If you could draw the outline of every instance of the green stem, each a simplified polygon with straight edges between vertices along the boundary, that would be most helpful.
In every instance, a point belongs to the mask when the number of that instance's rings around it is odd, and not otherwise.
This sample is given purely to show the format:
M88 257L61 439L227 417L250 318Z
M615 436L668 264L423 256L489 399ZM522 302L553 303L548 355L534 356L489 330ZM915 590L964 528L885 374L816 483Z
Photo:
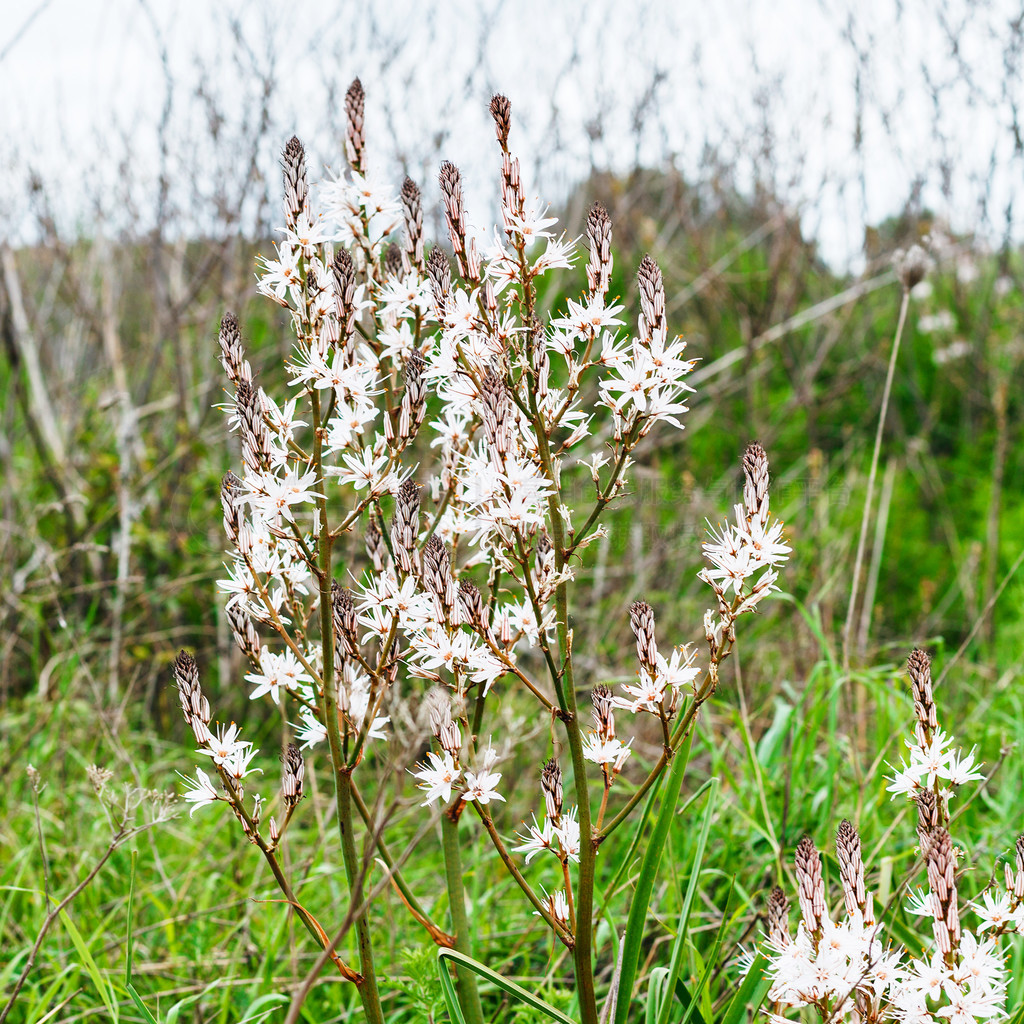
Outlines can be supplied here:
M457 797L454 805L441 818L446 879L455 949L468 956L472 955L469 940L469 924L466 908L460 850L458 840L458 814L462 800ZM460 1005L465 1016L466 1024L485 1024L475 973L457 964L456 973Z
M864 557L868 527L870 522L874 488L888 407L897 359L908 310L910 297L910 288L904 288L898 320L884 386L870 469L852 580L851 593L843 635L843 671L849 673L850 645L859 587L859 578Z
M337 702L337 683L334 678L334 636L331 591L331 554L332 540L327 521L327 500L323 474L320 394L314 390L312 396L313 428L313 459L317 480L317 506L319 521L317 535L319 602L322 655L322 694L324 723L327 730L336 791L339 830L352 908L363 908L363 873L358 862L354 840L351 783L351 772L345 763ZM364 908L357 914L355 922L360 956L360 980L357 985L368 1024L385 1024L377 986L368 919L368 908Z
M352 781L350 772L342 771L337 792L338 802L339 824L342 841L343 856L352 907L360 909L355 919L355 923L360 959L361 977L357 985L368 1024L384 1024L384 1018L377 985L367 909L365 905L363 886L364 873L359 865L353 831L352 798Z

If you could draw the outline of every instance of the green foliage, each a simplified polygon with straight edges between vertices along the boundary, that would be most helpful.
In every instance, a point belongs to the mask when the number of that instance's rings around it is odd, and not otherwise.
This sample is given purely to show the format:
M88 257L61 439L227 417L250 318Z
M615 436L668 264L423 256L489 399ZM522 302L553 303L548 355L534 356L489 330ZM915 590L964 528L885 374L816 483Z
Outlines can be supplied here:
M791 221L750 242L770 216L757 202L691 191L668 175L593 183L588 186L611 210L619 242L614 286L633 314L636 296L625 272L649 246L665 268L670 321L686 334L704 369L731 351L739 358L700 384L683 438L656 438L632 491L611 513L609 535L586 549L577 577L596 588L595 604L573 624L591 683L632 675L628 600L642 595L655 606L664 643L698 640L706 598L695 578L704 516L718 517L737 491L736 445L755 436L769 449L776 478L772 497L795 542L783 582L792 596L769 604L743 637L694 741L686 789L651 792L643 829L600 850L596 891L603 922L595 949L600 986L609 986L630 906L641 906L624 940L637 969L633 1008L657 1021L740 1024L765 990L756 968L741 983L734 966L738 941L756 943L766 892L777 882L792 890L791 850L806 832L824 849L843 815L858 823L870 882L886 894L913 859L916 840L907 812L884 791L884 762L898 762L912 713L900 662L913 642L927 643L941 668L970 633L1024 540L1024 455L1020 376L1024 266L1019 253L970 251L973 281L948 262L933 276L931 295L914 300L887 425L882 464L894 466L867 658L844 675L834 641L843 617L872 436L898 302L896 285L882 287L765 343L764 332L855 284L824 266ZM178 646L195 647L211 678L219 666L213 581L220 571L219 477L231 462L219 414L209 414L220 390L200 387L214 370L213 318L183 332L194 355L185 390L195 398L141 418L129 489L136 502L115 694L107 688L114 629L121 465L106 372L84 375L66 395L75 500L65 502L15 400L26 388L23 371L0 359L0 389L8 396L4 558L19 586L5 594L0 729L0 994L18 977L47 910L83 876L105 848L110 829L84 770L93 761L115 770L115 785L171 790L187 741L168 700L167 665ZM231 822L209 815L162 825L116 854L50 933L9 1020L161 1020L281 1020L290 990L317 954ZM1014 578L937 693L940 718L996 772L977 798L955 810L966 892L979 892L1022 828L1024 701L1017 686L1024 633L1024 579ZM537 929L509 929L510 882L467 854L464 864L482 976L485 1010L502 1021L548 1021L549 1011L523 1003L497 981L516 984L572 1018L564 993L572 976ZM389 1021L445 1020L435 950L389 890L379 935ZM327 919L343 902L337 837L309 813L295 830L296 849L313 851L302 865L300 898ZM155 395L174 394L171 360L156 357L144 287L127 286L121 322L133 383ZM324 974L305 1002L304 1021L358 1021L352 988ZM443 914L441 846L429 835L405 867L410 885ZM244 330L254 365L277 363L283 333L274 321L246 310ZM682 210L678 235L653 237L637 190ZM530 811L529 764L510 770L509 821ZM715 779L700 831L660 810L685 804ZM1024 1005L1024 949L1012 942L1009 1006ZM640 779L658 753L656 736L639 736L628 778ZM220 706L252 714L234 676L221 681ZM44 774L37 822L24 767L31 762ZM911 936L913 921L896 905L890 915L896 935ZM921 322L946 310L952 326L925 330ZM700 273L724 260L725 269L700 286ZM133 899L131 969L125 926ZM565 277L564 294L576 296L580 281ZM503 712L517 713L512 694L501 698ZM833 894L839 871L825 858ZM402 823L410 839L421 822Z

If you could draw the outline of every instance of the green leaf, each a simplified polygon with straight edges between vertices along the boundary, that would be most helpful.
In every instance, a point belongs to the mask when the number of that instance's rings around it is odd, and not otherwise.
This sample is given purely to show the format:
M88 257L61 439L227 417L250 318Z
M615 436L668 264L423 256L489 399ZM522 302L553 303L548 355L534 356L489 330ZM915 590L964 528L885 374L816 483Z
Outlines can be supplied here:
M705 853L718 791L718 780L714 778L709 781L709 795L704 815L701 831L691 867L690 875L684 902L680 914L671 957L667 987L667 994L657 1019L657 1024L667 1024L671 1005L671 994L676 988L682 965L682 955L687 939L688 923ZM701 989L693 995L699 996Z
M111 986L102 976L77 927L65 910L60 910L60 917L72 941L110 1016L110 1020L115 1024L119 1019L116 1006L111 997Z
M125 986L132 1000L148 1024L158 1024L157 1020L145 1004L140 994L132 982L133 932L132 928L134 887L137 851L131 850L127 917L126 959Z
M516 983L511 981L468 955L449 948L440 948L438 952L438 966L444 998L453 1024L466 1024L459 1007L454 987L444 961L449 960L474 972L503 991L545 1014L558 1024L578 1024L573 1019Z
M692 742L693 729L674 755L664 790L662 803L644 857L627 921L614 1024L627 1024L643 936L646 926L650 898L661 861L670 827L678 802Z
M718 1024L741 1024L747 1009L759 1009L771 985L771 979L765 976L765 969L769 960L759 952L751 967Z

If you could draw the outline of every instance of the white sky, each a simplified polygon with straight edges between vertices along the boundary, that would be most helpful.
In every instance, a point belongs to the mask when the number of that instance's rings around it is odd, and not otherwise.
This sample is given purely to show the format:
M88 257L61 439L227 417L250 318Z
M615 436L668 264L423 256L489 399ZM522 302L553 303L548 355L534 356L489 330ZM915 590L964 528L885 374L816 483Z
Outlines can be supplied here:
M924 200L961 230L976 226L978 196L988 195L990 221L1001 231L1003 210L1024 177L1009 129L1011 102L1024 102L1020 71L1004 65L1010 20L1022 12L1007 0L868 0L858 3L829 0L719 0L715 3L611 0L339 1L288 5L240 0L0 0L0 214L16 239L22 231L26 167L39 171L64 221L88 223L98 206L110 217L119 202L150 210L161 163L158 129L168 96L163 59L174 82L167 121L172 179L201 166L210 182L247 157L239 126L259 90L254 68L274 67L270 130L258 159L271 174L281 144L294 129L305 140L314 177L326 163L341 167L341 98L348 80L360 74L368 95L368 143L383 170L393 171L396 154L423 183L443 156L460 165L481 221L495 192L493 138L485 104L493 91L504 91L513 101L516 149L535 188L555 202L592 167L626 169L637 159L655 166L669 159L693 173L706 143L734 155L748 182L758 152L753 132L760 122L772 128L778 191L805 211L805 232L819 237L830 259L856 262L864 226L900 209L917 177L927 178ZM226 114L219 150L211 152L197 86L201 81ZM862 150L853 147L858 70L864 105ZM634 113L658 77L641 133L633 130ZM116 186L125 160L136 182L127 196ZM185 212L191 196L187 187L172 199ZM926 80L940 87L938 105L929 98ZM844 32L866 53L860 65ZM948 165L946 195L936 166Z

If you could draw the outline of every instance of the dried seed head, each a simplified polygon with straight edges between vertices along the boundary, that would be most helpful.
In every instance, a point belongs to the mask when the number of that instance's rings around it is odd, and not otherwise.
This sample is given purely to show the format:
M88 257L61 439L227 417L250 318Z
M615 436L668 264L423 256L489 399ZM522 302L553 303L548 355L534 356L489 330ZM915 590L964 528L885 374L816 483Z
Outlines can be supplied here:
M443 321L452 291L451 269L448 257L440 246L434 246L428 258L426 270L431 283L433 295L438 316Z
M301 142L296 136L292 136L286 144L283 155L283 177L285 198L284 203L286 222L289 228L293 228L305 207L308 193L308 185L304 149Z
M302 799L303 793L304 762L299 747L293 743L289 743L282 757L282 796L284 804L288 808L293 807Z
M788 913L789 903L784 891L777 886L772 889L768 902L768 925L769 937L775 946L780 948L789 945L792 941L789 931Z
M941 828L934 831L926 856L929 887L932 894L934 915L933 930L937 947L942 953L947 966L954 966L960 935L958 900L955 879L956 861L951 838L947 830Z
M506 96L499 94L495 94L490 101L490 113L495 122L497 138L503 150L507 148L507 143L511 125L511 104Z
M915 649L908 658L908 671L911 679L912 691L917 722L917 737L922 746L927 745L938 726L936 709L931 684L930 657L923 649Z
M855 828L849 820L843 819L837 831L836 846L847 914L852 918L857 910L863 916L866 910L866 895L860 838Z
M541 774L541 786L545 801L546 817L555 825L559 825L561 817L563 802L563 794L562 773L557 761L553 757L544 764Z
M824 886L820 856L810 836L805 836L798 844L795 857L795 867L798 884L798 893L801 912L807 932L814 937L815 948L821 935L823 923L827 913Z
M364 152L364 121L365 93L358 77L353 80L346 93L345 106L347 120L346 155L351 168L358 173L362 173Z
M653 679L657 673L657 657L658 653L655 634L655 619L653 610L647 602L639 601L632 604L630 610L630 624L636 638L636 645L637 655L641 665Z
M410 178L406 176L401 191L401 200L403 208L406 237L406 250L411 264L419 269L423 269L423 259L424 251L422 209L420 191L415 182Z
M908 291L923 280L930 271L932 261L922 247L915 244L908 251L898 250L893 255L893 267L904 289Z
M174 671L183 717L192 730L197 742L202 745L208 741L210 735L208 730L211 714L209 702L202 692L197 665L192 655L182 649L176 657L174 663Z
M376 572L384 571L389 559L389 553L375 515L371 515L368 523L365 540L366 550Z
M587 219L586 231L589 243L590 255L587 270L588 287L592 295L606 295L609 286L613 263L611 246L612 238L612 227L611 220L605 207L599 202L594 202Z
M593 716L599 737L603 742L615 738L615 728L613 715L614 697L609 687L603 684L599 684L592 689Z
M416 572L416 548L419 529L420 497L420 488L411 478L402 483L397 494L394 518L391 532L392 546L399 568L406 573Z
M90 784L98 796L102 796L110 779L113 778L113 772L106 768L101 767L95 764L91 764L86 769L87 778Z
M755 442L747 446L742 461L745 480L744 487L744 503L748 522L758 522L762 528L767 525L769 514L769 467L767 455L762 446Z
M452 575L450 555L443 541L434 533L423 549L423 584L438 600L446 621L451 622L457 594L456 585Z
M402 447L408 444L417 434L425 416L427 390L424 375L426 364L420 352L414 349L406 359L404 368L405 378L405 387L402 399L399 423L398 437Z
M656 345L660 348L664 343L666 331L665 307L666 308L664 283L660 268L650 255L645 255L638 270L637 279L639 283L641 311L639 322L639 333L641 338L649 346Z
M241 341L239 321L233 313L227 312L221 321L218 339L221 352L222 363L230 381L237 386L238 382L243 379L252 382L252 373L250 365L245 359Z
M467 578L460 579L458 596L463 613L464 620L477 629L483 630L487 629L486 611L479 588Z
M335 639L335 652L342 652L350 656L355 655L357 648L357 617L351 591L335 579L331 585L332 617Z
M391 277L401 277L404 273L404 268L402 251L397 243L392 242L388 246L385 255L384 265L386 274Z
M34 792L38 794L42 787L41 774L30 762L26 767L26 776Z

